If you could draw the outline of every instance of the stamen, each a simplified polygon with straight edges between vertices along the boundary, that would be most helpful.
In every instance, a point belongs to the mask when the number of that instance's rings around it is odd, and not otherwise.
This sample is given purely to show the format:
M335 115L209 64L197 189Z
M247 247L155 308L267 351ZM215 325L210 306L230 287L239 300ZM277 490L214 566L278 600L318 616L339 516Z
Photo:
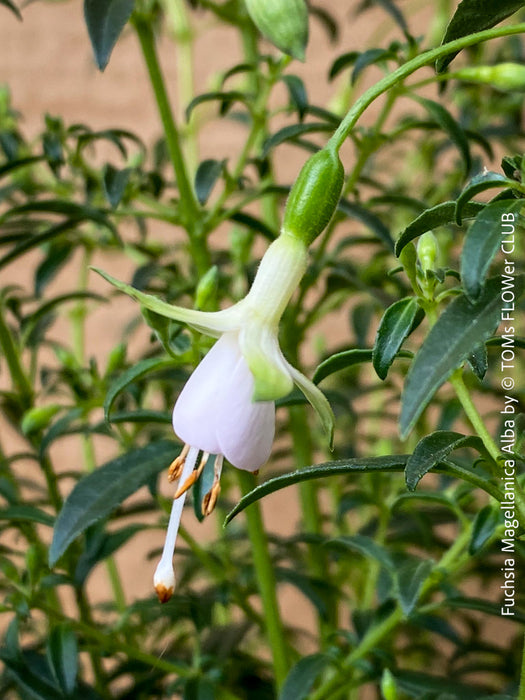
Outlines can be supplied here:
M207 461L209 457L209 453L204 452L198 467L194 470L191 473L185 480L181 479L182 485L178 487L178 489L174 495L174 499L178 499L182 495L195 483L201 474Z
M221 489L220 486L220 478L222 470L223 460L223 455L217 455L215 459L214 468L214 480L211 489L204 497L202 504L202 512L204 516L210 515L214 509L218 497Z
M175 578L173 566L173 556L179 527L185 499L184 493L182 497L173 501L165 542L161 558L154 573L154 585L158 598L161 603L167 602L171 597L173 593L175 585ZM183 483L192 474L199 452L197 448L192 447L188 449L180 479Z
M190 448L189 444L185 444L179 456L173 460L168 469L168 481L172 482L179 478L182 472L183 467Z

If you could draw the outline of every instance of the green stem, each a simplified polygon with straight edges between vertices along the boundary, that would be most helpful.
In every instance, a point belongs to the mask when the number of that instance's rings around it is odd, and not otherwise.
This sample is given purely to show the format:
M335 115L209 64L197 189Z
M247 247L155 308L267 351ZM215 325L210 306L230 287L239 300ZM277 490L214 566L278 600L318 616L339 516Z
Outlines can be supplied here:
M438 59L472 45L496 38L518 34L525 32L525 22L512 26L498 27L468 35L442 45L434 49L429 50L410 60L376 83L358 98L333 135L330 140L332 146L339 150L349 134L362 114L375 99L419 69L432 63Z
M154 35L149 23L142 15L136 14L133 17L133 22L141 47L163 126L168 149L174 170L180 195L180 209L183 222L188 231L192 230L192 223L199 218L200 209L188 177L185 163L180 143L180 138L171 107L157 54Z
M7 363L13 384L20 394L26 407L30 404L33 393L33 389L27 376L21 364L19 351L16 347L13 337L7 324L4 317L4 307L0 305L0 345Z
M245 510L248 533L252 547L252 553L255 571L265 617L267 635L272 654L274 672L277 688L281 688L288 673L288 653L276 592L276 580L271 558L269 553L267 536L265 531L259 504L255 503ZM255 487L255 479L251 473L238 469L238 478L243 496Z
M482 418L479 413L474 404L462 376L462 369L457 369L450 378L450 383L454 388L457 396L465 412L477 434L482 440L486 449L497 464L500 457L500 452L498 448L487 429Z

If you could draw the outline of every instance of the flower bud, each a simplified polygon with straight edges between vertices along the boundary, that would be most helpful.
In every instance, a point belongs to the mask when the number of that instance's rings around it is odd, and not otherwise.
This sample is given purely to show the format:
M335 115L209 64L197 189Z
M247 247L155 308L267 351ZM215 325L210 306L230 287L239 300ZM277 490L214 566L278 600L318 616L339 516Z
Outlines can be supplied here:
M290 192L285 208L283 224L283 231L303 241L308 247L324 229L330 220L336 209L344 182L344 168L335 149L324 148L310 157L303 167Z
M382 675L381 684L381 689L382 697L386 700L397 700L398 695L397 690L395 679L391 672L385 668Z
M308 11L304 0L245 0L246 7L252 20L261 33L273 44L286 54L303 61L308 40Z
M490 85L494 88L504 91L525 90L525 65L508 62L492 66L468 66L452 73L452 77L465 81Z
M435 237L432 232L428 231L420 237L417 248L417 256L423 272L424 273L435 270L435 265L437 253L437 242Z
M210 268L207 271L199 281L196 292L195 305L197 309L204 309L213 298L216 292L218 283L218 267L215 265Z
M29 435L47 427L47 426L53 417L61 408L61 406L57 404L51 404L44 406L34 407L26 411L22 419L21 426L22 433L25 435Z

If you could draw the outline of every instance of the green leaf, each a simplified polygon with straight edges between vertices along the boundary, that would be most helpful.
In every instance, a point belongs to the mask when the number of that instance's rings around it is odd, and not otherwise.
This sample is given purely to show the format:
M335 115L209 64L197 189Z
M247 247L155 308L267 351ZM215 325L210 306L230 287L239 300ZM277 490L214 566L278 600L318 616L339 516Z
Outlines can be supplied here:
M474 555L478 553L493 535L500 521L500 510L490 505L485 505L477 514L473 524L471 540L469 544L469 554Z
M425 699L448 700L461 698L461 700L480 700L486 697L482 688L478 687L472 683L468 685L457 682L438 676L416 671L402 670L397 670L394 675L398 689L402 692L410 697L419 700Z
M339 73L347 67L354 64L360 54L358 51L352 51L341 55L334 61L330 69L328 77L330 81L334 79Z
M410 241L426 232L434 229L438 227L454 223L455 219L456 202L449 201L426 210L422 213L405 228L396 242L395 249L395 253L398 257L403 249ZM484 208L485 204L476 202L470 202L464 206L463 219L473 218Z
M54 521L54 517L36 507L22 504L15 504L10 506L0 509L0 520L13 521L11 522L22 521L27 521L34 522L53 527Z
M371 48L359 54L359 55L355 61L351 79L351 84L354 85L363 70L369 66L389 60L395 60L396 56L394 52L390 50L378 48Z
M185 114L186 119L188 122L195 107L203 103L210 101L221 101L220 114L224 115L235 101L239 101L245 103L249 101L249 96L245 93L238 91L215 91L199 95L192 99L186 109Z
M472 370L478 379L482 381L488 369L488 357L487 348L485 343L481 343L474 348L467 358L469 364Z
M313 122L307 123L294 124L284 127L265 140L262 151L262 157L265 158L272 149L285 142L296 139L308 133L333 132L333 126L325 122Z
M0 4L6 7L11 10L20 21L22 21L22 16L19 9L12 1L13 0L0 0Z
M295 108L298 114L300 121L302 121L307 111L308 105L308 97L304 83L301 78L295 75L284 75L281 79L285 84L288 90L291 105Z
M465 204L478 194L488 189L506 187L516 187L516 182L504 177L498 173L492 172L486 172L473 177L461 193L457 200L455 215L455 220L459 227L462 223L462 211Z
M75 635L69 624L66 623L57 625L52 629L48 640L47 649L47 658L54 677L62 691L67 696L71 696L75 688L78 669L78 649Z
M390 455L381 457L357 458L329 462L297 470L291 473L279 476L267 481L244 496L227 515L224 524L227 525L234 517L248 506L264 497L281 489L300 482L332 476L361 472L374 472L378 471L395 472L403 471L408 457L407 455Z
M164 440L149 444L144 447L133 450L107 463L81 479L67 498L58 516L55 526L53 539L49 552L50 567L54 565L74 539L95 522L107 516L127 498L143 486L148 484L152 478L169 465L177 453L178 447L174 442Z
M378 217L365 207L342 198L338 201L337 210L340 211L350 218L358 220L366 226L382 240L391 252L394 248L394 243L389 229Z
M497 277L489 280L476 303L472 304L464 294L456 297L445 310L430 331L414 359L405 380L400 421L400 433L404 440L437 390L447 379L466 359L473 350L493 333L499 322L501 310L501 278ZM513 279L520 292L522 287L521 277Z
M99 69L103 71L107 65L116 42L129 19L134 8L135 0L84 0L84 16L93 50L96 63Z
M340 549L348 549L356 551L362 554L366 557L374 559L387 569L394 570L394 563L387 550L378 544L371 538L367 536L357 534L352 536L345 536L333 539L328 541L327 546L331 548Z
M461 278L466 295L472 301L476 301L481 293L485 279L491 263L505 238L502 238L502 233L509 231L509 221L504 227L503 215L512 215L513 219L510 224L516 224L524 204L524 200L508 200L491 202L479 213L467 233L461 255Z
M443 44L480 31L491 28L516 12L525 5L525 0L479 0L462 0L458 6L455 13L447 27L442 43ZM442 73L459 52L454 52L436 61L436 71Z
M279 700L302 700L307 697L316 680L331 661L330 657L325 654L318 653L304 657L292 667L286 679L279 696Z
M226 161L225 159L221 160L208 159L201 162L198 167L195 177L195 191L198 201L202 206L206 203L215 184L223 172Z
M109 420L111 408L117 396L123 390L131 383L141 378L151 372L172 368L174 364L173 360L169 359L156 357L143 360L134 365L120 375L113 383L108 390L104 403L104 415L106 420Z
M372 356L373 366L378 376L384 380L392 363L406 338L423 319L424 313L415 297L409 297L399 300L390 306L385 312L381 320L377 333Z
M350 350L339 352L322 361L315 370L312 381L316 384L320 383L324 379L334 373L348 368L356 364L372 361L372 351L368 349L350 349Z
M463 159L465 175L470 171L471 164L470 146L465 132L461 126L451 114L439 103L426 98L414 97L414 99L424 107L430 115L448 135L451 140L457 147Z
M410 491L414 491L421 478L436 465L443 460L453 451L465 447L472 447L484 453L483 442L478 436L468 436L452 431L436 431L421 439L406 464L405 477L407 487Z
M90 573L97 564L110 556L117 551L137 533L143 530L145 526L138 524L132 524L116 531L108 532L102 527L96 525L90 528L86 532L86 547L78 559L74 574L74 580L77 585L82 586Z
M405 615L409 616L416 605L423 585L432 571L433 565L431 561L418 559L420 558L412 557L397 570L396 581L397 594L401 606Z
M103 183L104 193L110 205L114 209L119 205L125 192L126 187L130 177L131 172L131 168L125 168L120 170L108 163L103 170Z

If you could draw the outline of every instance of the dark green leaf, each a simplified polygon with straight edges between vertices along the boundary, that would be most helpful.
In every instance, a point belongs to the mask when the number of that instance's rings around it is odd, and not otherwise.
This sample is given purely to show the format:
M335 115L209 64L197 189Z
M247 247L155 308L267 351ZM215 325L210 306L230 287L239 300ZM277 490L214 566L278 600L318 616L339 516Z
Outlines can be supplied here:
M424 314L415 297L408 297L399 300L390 306L385 312L381 320L377 333L372 356L373 366L379 377L384 380L392 363L406 338L417 325L422 321Z
M337 209L350 218L355 219L366 225L373 232L377 235L377 237L385 243L388 249L392 251L394 248L394 243L389 229L380 219L368 209L361 205L350 202L342 197L338 203Z
M61 241L60 239L50 244L44 259L39 265L35 274L35 295L40 297L45 288L55 277L69 259L73 252L74 246L67 241Z
M457 147L463 159L465 175L468 173L471 167L471 159L469 143L464 130L454 117L449 113L447 109L437 102L425 98L417 97L416 101L420 103L427 111L430 115L448 135L451 140Z
M75 688L78 669L78 650L75 636L71 628L68 624L64 623L56 626L52 629L48 640L47 649L47 657L51 670L56 681L66 696L71 696Z
M267 481L244 496L239 502L228 514L225 520L225 525L229 523L235 516L251 504L274 492L300 482L332 476L361 472L388 471L398 472L404 469L408 457L404 455L389 455L380 457L358 458L329 462L297 470L291 473L279 476Z
M266 238L270 241L272 241L277 237L278 233L270 228L261 220L254 216L243 211L238 211L228 217L230 220L245 226L250 229L262 234Z
M461 0L447 28L441 44L444 44L454 40L492 27L516 12L525 5L524 0L486 0ZM457 54L457 51L439 59L436 63L436 72L443 72Z
M110 410L118 394L131 383L151 372L165 369L173 367L173 360L164 358L148 358L137 363L121 374L108 390L104 403L104 411L105 419L109 421Z
M455 223L455 216L456 202L449 201L428 209L421 214L413 221L409 225L400 235L395 246L395 254L399 256L404 247L412 240L428 231L444 225ZM484 208L485 204L474 202L470 202L464 206L463 219L468 219L473 218Z
M356 60L355 59L354 67L351 78L351 83L354 84L364 69L371 65L383 62L390 59L391 60L396 58L395 54L390 50L378 48L372 48L360 53Z
M44 160L43 156L30 156L11 161L10 161L0 166L0 177L1 177L19 168ZM1 4L2 0L0 0Z
M401 436L406 437L438 388L442 385L455 369L459 367L476 347L493 333L499 322L501 310L501 277L489 279L476 304L472 304L464 294L456 297L446 309L432 328L411 364L404 386L400 424ZM515 278L516 292L522 288L521 278Z
M224 169L226 160L220 160L208 159L201 162L198 167L195 177L195 192L198 200L201 205L205 204L214 186Z
M292 667L286 679L279 696L279 700L302 700L307 697L315 682L322 672L330 662L330 657L325 654L318 653L304 657Z
M308 99L306 89L302 79L294 75L285 75L281 78L287 87L291 104L294 107L298 114L300 121L302 121L307 110L308 106Z
M329 74L329 80L331 80L337 76L343 69L349 66L354 64L360 54L358 51L351 51L340 56L334 61L330 69Z
M83 585L89 574L96 565L116 552L138 532L144 529L145 525L133 524L113 532L107 533L103 527L96 525L86 531L86 546L78 560L74 575L75 582L80 586Z
M406 616L409 616L417 603L423 585L433 568L432 561L422 560L412 556L409 560L402 564L397 571L396 580L397 593L400 604Z
M493 506L487 505L478 512L475 519L472 530L472 536L469 545L469 554L474 555L478 553L493 535L500 521L500 512L499 508L494 508Z
M108 63L113 49L134 8L135 0L84 0L84 16L93 50L96 63L99 69L103 71Z
M327 32L329 39L333 42L337 40L339 33L338 23L330 13L323 7L309 3L309 13L318 19Z
M220 111L223 115L235 101L240 101L244 103L248 102L248 95L239 91L216 91L202 94L192 99L185 111L186 119L188 122L195 107L203 103L210 101L220 101L221 103Z
M54 565L74 539L95 522L107 516L129 496L134 493L170 464L179 449L176 443L163 440L149 444L145 447L133 450L107 463L81 479L75 486L59 514L55 526L53 539L49 552L50 567Z
M488 369L488 357L486 343L481 343L474 348L467 358L469 364L476 377L481 381L483 380Z
M435 675L415 671L401 670L397 670L394 675L399 690L418 700L430 700L430 698L437 700L456 700L460 698L463 700L480 700L485 697L483 690L473 684L468 685L457 682Z
M492 201L479 213L467 233L461 255L461 278L466 295L472 301L476 301L481 293L486 276L492 261L503 242L507 240L503 235L511 230L513 232L524 204L523 200L505 201ZM503 221L503 216L512 216L512 221Z
M356 551L369 558L373 558L383 566L388 569L394 569L394 564L387 550L378 544L370 537L358 534L358 535L339 537L328 542L326 546L337 549L348 549Z
M407 462L405 472L406 485L409 490L413 491L422 477L436 465L443 460L453 451L465 447L473 447L482 453L483 445L481 439L475 436L467 436L451 431L436 431L421 439Z
M114 167L110 164L107 164L103 171L103 182L104 192L107 199L112 208L116 208L122 199L128 182L130 177L131 171L130 167L119 170Z
M54 523L54 517L34 506L19 504L16 504L0 509L0 520L14 521L27 521L40 523L52 527Z
M478 598L457 596L447 597L442 604L452 608L473 610L497 617L501 620L501 603L490 600L486 600ZM517 623L521 625L525 624L525 612L516 607L512 616L507 616L507 621Z
M22 20L22 16L18 7L11 1L13 0L0 0L0 4L6 7L12 11L21 22Z
M456 205L455 219L459 227L462 223L462 211L465 203L471 200L477 194L491 188L511 187L517 185L513 181L497 173L491 172L486 172L473 177L464 189L458 198Z
M325 122L312 122L306 123L294 124L284 127L269 137L265 142L262 151L262 158L266 157L271 150L284 142L296 139L308 133L329 132L333 131L333 126Z
M313 378L313 382L317 384L330 375L336 372L343 370L356 364L372 361L372 350L366 349L351 349L349 350L340 352L333 355L319 364L314 373Z

